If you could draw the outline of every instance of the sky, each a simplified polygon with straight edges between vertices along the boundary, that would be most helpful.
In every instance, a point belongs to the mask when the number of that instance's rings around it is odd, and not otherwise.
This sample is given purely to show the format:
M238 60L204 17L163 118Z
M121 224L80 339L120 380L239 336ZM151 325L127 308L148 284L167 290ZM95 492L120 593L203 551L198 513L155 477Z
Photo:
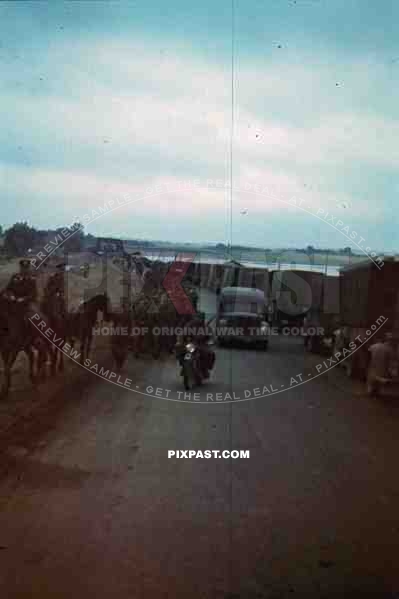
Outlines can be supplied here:
M329 213L362 236L369 247L390 252L398 251L399 151L399 3L395 0L234 0L191 2L180 0L149 0L101 2L0 2L0 62L2 123L0 129L0 224L6 227L22 220L38 228L54 228L71 223L110 201L128 197L130 202L96 220L86 229L88 233L128 238L200 242L228 242L271 248L315 246L337 248L353 245L340 231L314 215ZM291 204L294 197L306 211Z

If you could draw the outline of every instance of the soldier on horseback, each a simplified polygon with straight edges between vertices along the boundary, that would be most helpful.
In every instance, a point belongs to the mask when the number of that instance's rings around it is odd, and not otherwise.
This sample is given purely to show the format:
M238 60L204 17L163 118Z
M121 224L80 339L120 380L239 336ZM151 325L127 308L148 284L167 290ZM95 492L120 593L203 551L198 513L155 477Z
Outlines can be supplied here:
M27 314L33 310L33 304L37 301L38 293L36 280L31 271L31 262L27 259L22 259L19 263L20 268L19 273L14 274L11 278L3 293L3 297L8 301L10 306L14 306Z
M57 310L61 317L65 312L65 271L66 263L61 263L56 266L57 271L50 277L44 290L43 307L44 311L48 312L50 307L54 304L57 304Z
M1 397L7 395L11 382L11 373L12 367L20 351L25 351L29 358L30 366L30 375L32 382L45 375L45 363L47 354L45 341L42 335L38 333L29 318L37 312L36 304L38 296L37 284L35 278L31 272L31 261L23 258L19 263L20 269L19 273L13 275L5 289L0 295L0 317L1 321L0 350L4 365L4 382L0 392ZM38 350L38 356L36 361L34 349Z
M59 263L56 267L56 271L49 279L47 284L45 293L50 296L56 294L54 293L58 293L64 297L65 291L65 277L66 263Z

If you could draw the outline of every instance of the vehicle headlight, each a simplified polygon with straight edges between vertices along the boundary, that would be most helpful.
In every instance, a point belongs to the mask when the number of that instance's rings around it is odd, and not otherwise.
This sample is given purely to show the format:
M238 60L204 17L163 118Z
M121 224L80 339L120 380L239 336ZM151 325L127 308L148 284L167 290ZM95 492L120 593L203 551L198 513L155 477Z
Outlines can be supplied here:
M269 326L267 322L266 321L262 321L261 323L260 330L263 334L267 333L269 329Z
M195 347L194 344L190 343L189 342L186 346L186 351L192 353L195 351Z

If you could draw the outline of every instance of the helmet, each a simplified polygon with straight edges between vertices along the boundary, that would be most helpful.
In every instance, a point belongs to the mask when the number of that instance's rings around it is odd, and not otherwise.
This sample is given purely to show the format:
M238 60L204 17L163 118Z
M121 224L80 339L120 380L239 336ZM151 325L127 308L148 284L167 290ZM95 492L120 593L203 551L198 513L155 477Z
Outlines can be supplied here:
M19 261L20 268L21 267L25 268L30 267L31 263L29 259L24 258Z

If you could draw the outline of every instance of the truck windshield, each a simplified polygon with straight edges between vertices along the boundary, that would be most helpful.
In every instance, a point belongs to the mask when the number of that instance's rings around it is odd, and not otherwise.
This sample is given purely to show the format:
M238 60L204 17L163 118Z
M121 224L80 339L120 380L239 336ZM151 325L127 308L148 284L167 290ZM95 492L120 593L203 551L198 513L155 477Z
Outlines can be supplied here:
M252 302L248 300L242 299L233 299L228 301L224 300L221 307L221 313L232 313L237 312L257 314L260 315L262 312L262 305L257 302Z

